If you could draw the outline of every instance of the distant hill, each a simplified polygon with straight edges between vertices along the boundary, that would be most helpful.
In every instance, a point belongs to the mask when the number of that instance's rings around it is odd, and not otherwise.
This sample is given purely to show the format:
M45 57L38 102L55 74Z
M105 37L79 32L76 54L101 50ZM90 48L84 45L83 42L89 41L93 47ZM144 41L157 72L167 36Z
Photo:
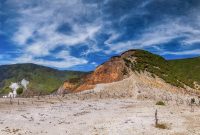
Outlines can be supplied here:
M66 80L74 78L77 78L88 73L84 72L72 71L62 71L47 67L34 64L30 64L28 63L26 64L20 64L8 65L4 65L0 66L0 92L1 94L10 92L9 91L9 86L11 82L18 82L24 79L28 80L30 83L28 87L30 91L43 93L45 94L50 93L58 89L61 84Z
M128 77L134 72L140 73L145 72L146 72L150 73L153 78L158 77L162 79L167 83L177 87L184 88L185 88L186 85L192 88L200 90L200 58L185 59L179 60L167 60L160 56L143 50L130 50L125 52L118 56L113 57L109 60L96 68L93 72L86 76L75 82L71 81L66 81L62 89L64 89L68 91L75 91L75 92L94 88L96 84L116 82L124 79Z

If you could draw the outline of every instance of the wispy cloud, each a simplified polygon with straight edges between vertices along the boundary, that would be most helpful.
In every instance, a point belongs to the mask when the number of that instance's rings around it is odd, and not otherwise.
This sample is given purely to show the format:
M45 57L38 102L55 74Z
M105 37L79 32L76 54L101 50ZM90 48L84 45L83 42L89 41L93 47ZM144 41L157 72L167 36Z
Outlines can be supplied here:
M61 60L46 60L38 58L36 58L31 55L25 54L19 57L12 61L14 62L11 63L27 63L32 62L36 64L47 66L48 66L61 69L65 69L67 67L71 67L73 66L86 64L89 62L86 60L81 58L77 58L70 55L69 52L65 51L62 51L56 54L56 58L58 58Z
M55 1L48 1L44 0L47 2L42 2L36 6L34 6L34 2L29 2L27 7L27 2L17 3L11 3L16 4L20 7L17 12L20 16L17 21L18 23L18 27L17 31L13 34L13 41L23 49L23 55L19 57L16 61L17 62L21 61L26 62L31 62L35 63L49 66L53 65L57 65L57 67L67 68L73 66L87 63L87 61L82 58L76 58L72 56L68 53L68 55L65 55L66 58L59 62L56 62L42 59L38 59L38 57L42 57L50 55L57 57L58 54L50 54L53 50L60 46L64 46L67 48L71 46L75 46L78 44L82 44L88 41L88 40L92 40L97 32L100 31L101 27L100 23L95 20L89 23L82 23L81 20L87 13L91 14L93 9L95 8L94 5L84 5L80 0L68 1L63 0ZM69 34L65 34L58 31L58 27L59 27L65 23L68 23L73 31ZM45 3L48 2L48 4Z
M193 49L195 50L190 50L175 52L170 51L172 52L167 51L163 52L162 51L162 55L199 55L200 53L200 49Z
M78 66L76 65L83 66L89 63L93 65L99 64L105 62L93 55L96 53L102 57L111 56L130 49L147 49L155 51L161 54L170 54L175 56L180 55L189 55L192 53L199 54L200 34L200 18L198 14L200 7L200 2L196 0L187 1L177 0L160 1L158 0L133 0L135 1L127 0L104 0L100 1L84 0L41 0L6 0L0 11L0 15L4 15L0 19L1 23L0 32L6 33L9 39L2 39L5 40L9 40L8 45L1 45L0 48L12 48L12 50L19 49L21 54L17 53L11 54L2 53L2 57L9 55L10 57L3 60L0 64L8 63L29 62L40 64L48 66L52 66L63 68L68 68ZM176 50L172 51L173 49L172 41L176 41Z
M190 26L192 25L187 25L181 22L183 20L178 20L180 19L176 20L168 20L161 24L157 24L154 26L145 29L142 34L139 35L138 38L127 40L129 41L123 41L115 43L115 40L118 38L112 38L115 37L119 37L117 33L112 36L107 40L106 39L105 44L111 49L107 50L106 49L106 53L116 52L117 53L122 52L126 50L134 48L137 49L144 49L147 47L153 47L158 49L158 46L156 45L163 45L166 43L168 43L176 39L181 38L181 40L179 40L179 43L180 47L183 47L195 44L196 43L200 43L200 39L199 34L200 36L200 30L196 27Z

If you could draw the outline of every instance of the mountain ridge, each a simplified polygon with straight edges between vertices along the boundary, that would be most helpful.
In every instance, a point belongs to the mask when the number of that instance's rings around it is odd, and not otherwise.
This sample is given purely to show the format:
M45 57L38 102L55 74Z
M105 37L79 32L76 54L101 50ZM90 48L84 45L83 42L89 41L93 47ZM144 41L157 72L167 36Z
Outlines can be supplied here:
M197 86L200 84L200 75L196 73L196 79L194 73L187 75L188 74L188 70L191 70L195 66L198 73L200 73L200 61L200 57L190 58L189 59L167 60L161 56L154 54L144 50L132 49L122 53L121 55L112 57L107 61L98 66L93 72L87 75L76 83L76 82L71 83L73 82L66 81L63 86L60 87L61 91L79 92L82 91L95 88L96 84L106 83L110 83L122 80L128 77L134 72L143 73L143 72L147 72L151 74L153 78L157 77L162 79L167 83L177 87L184 88L189 87L195 89L196 89L195 82ZM188 63L192 64L190 69L189 69L185 66ZM195 62L190 62L191 60ZM200 86L199 88L196 90L199 90Z
M198 90L200 90L200 57L189 58L185 59L167 60L161 56L154 54L144 50L132 49L119 54L121 55L111 57L109 60L99 65L95 70L91 72L87 72L68 70L60 70L31 63L20 64L4 65L0 65L0 94L8 93L9 89L10 82L18 82L25 78L31 82L29 88L32 91L36 92L41 92L47 94L54 92L58 89L58 93L62 93L77 92L95 88L96 84L106 83L110 83L120 81L131 76L133 72L140 73L149 72L153 78L157 77L163 79L167 83L177 87L183 88L188 87Z

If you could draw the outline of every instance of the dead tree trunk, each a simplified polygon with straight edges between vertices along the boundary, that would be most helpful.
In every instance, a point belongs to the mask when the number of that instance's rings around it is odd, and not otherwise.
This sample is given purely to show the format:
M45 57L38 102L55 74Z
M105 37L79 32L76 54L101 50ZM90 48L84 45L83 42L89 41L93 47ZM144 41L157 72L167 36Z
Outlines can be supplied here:
M159 125L158 124L158 119L157 114L157 110L156 108L155 115L155 126Z
M12 104L12 98L10 96L10 104Z

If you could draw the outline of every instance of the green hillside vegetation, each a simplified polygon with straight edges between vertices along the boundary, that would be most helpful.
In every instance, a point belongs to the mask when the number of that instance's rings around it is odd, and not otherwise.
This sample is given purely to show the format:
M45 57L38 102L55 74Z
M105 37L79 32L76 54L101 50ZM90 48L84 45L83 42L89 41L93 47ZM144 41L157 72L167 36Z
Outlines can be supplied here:
M200 82L200 58L188 59L180 60L176 60L170 61L166 60L162 57L143 50L137 50L135 53L127 58L124 58L126 65L134 71L141 72L147 71L153 74L152 75L154 78L155 76L155 75L161 78L166 81L166 82L178 87L184 87L184 83L185 84L193 88L194 88L194 84L193 83L194 81L199 82ZM132 62L131 59L134 57L136 57L136 62Z
M83 75L87 74L86 72L68 71L61 71L47 67L42 66L33 64L17 64L13 65L8 65L0 66L0 75L1 73L0 80L0 94L8 93L10 90L9 86L11 82L18 82L25 78L25 79L29 81L31 83L28 85L28 89L33 91L35 92L39 92L45 94L51 93L52 92L56 90L62 85L63 81L73 78L78 78L82 76Z
M193 86L193 81L198 82L199 85L200 83L200 57L195 57L197 58L190 58L186 59L174 60L169 61L169 63L173 66L173 70L179 78L180 80L181 78L182 82L190 86Z

